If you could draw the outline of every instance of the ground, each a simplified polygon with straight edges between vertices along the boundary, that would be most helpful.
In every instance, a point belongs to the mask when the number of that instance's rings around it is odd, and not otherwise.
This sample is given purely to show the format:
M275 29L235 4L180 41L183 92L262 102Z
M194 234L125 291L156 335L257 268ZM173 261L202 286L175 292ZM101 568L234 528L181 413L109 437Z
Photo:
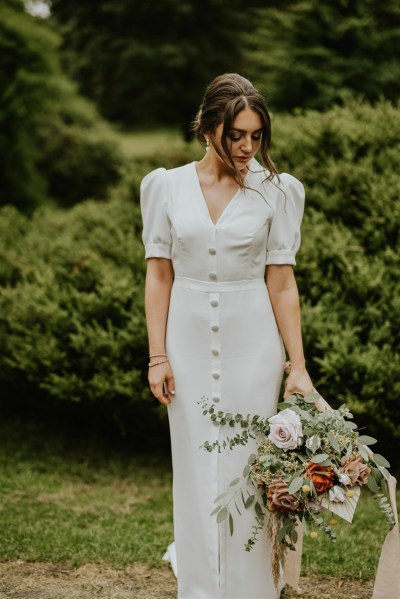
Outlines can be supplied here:
M16 560L0 564L0 599L176 599L176 581L168 565L158 568L151 568L143 564L134 564L124 569L117 570L107 566L87 564L78 568L73 568L65 564L33 563ZM314 599L371 599L373 582L349 581L317 576L301 578L302 595L289 590L282 595L282 599L294 599L298 597Z

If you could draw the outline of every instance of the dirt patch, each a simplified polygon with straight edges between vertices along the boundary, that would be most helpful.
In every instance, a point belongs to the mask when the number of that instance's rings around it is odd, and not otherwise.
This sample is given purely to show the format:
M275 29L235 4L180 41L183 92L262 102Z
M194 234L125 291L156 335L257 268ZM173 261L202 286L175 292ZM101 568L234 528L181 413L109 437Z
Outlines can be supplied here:
M156 568L138 563L119 570L95 564L87 564L76 569L64 564L32 563L19 560L0 563L0 599L176 599L176 581L168 565ZM364 582L315 577L303 577L301 581L302 594L286 589L282 595L282 599L294 599L300 597L311 599L371 599L373 585L371 581Z

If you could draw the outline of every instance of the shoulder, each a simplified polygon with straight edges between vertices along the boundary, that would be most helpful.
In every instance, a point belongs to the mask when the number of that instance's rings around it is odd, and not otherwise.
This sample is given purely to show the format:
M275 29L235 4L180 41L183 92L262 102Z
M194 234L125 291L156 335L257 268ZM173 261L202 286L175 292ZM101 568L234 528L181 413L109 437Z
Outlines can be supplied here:
M140 188L142 192L150 189L154 189L164 187L169 183L174 183L185 179L194 165L194 163L188 163L188 164L170 169L160 167L150 172L142 179Z
M304 186L301 181L289 173L284 172L279 174L278 176L280 180L281 186L283 186L284 190L288 190L290 192L294 192L298 194L304 194Z

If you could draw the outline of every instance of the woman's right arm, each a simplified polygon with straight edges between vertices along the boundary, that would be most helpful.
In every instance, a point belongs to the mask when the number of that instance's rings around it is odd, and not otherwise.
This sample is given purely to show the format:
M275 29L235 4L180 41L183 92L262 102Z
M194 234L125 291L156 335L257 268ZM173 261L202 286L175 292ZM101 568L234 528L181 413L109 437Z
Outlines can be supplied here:
M159 355L159 357L151 358L150 363L160 362L167 359L159 354L166 354L165 340L170 296L174 275L171 260L163 258L148 258L147 263L147 268L145 290L145 306L149 345L149 356ZM148 379L152 393L160 402L166 405L171 403L170 394L174 396L175 390L173 373L169 361L149 368ZM163 389L166 382L167 392Z

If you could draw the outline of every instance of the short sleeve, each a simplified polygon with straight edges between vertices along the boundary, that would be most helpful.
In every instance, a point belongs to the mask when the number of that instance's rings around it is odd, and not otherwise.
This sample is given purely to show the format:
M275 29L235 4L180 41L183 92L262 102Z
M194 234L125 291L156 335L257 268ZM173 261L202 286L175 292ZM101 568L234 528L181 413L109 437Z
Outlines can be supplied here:
M296 264L295 256L300 246L301 237L300 230L304 209L305 196L304 187L300 181L288 173L280 174L281 186L285 192L279 192L270 227L267 245L266 265L279 264Z
M167 191L166 168L158 168L145 176L141 183L140 190L140 202L143 225L142 239L145 247L145 258L171 258L172 239L171 234L171 227L167 212L167 202L168 196Z

